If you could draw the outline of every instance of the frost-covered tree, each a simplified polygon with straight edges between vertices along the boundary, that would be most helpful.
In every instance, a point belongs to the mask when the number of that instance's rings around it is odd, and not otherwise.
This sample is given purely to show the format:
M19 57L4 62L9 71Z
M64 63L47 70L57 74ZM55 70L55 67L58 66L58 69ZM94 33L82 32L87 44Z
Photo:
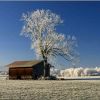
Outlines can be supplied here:
M42 57L42 58L44 62L44 77L45 75L45 70L46 72L45 68L47 67L48 61L52 58L50 57L55 57L60 56L66 59L66 60L70 60L70 61L74 60L75 56L75 52L74 52L76 45L77 47L76 43L76 39L73 35L72 37L70 36L65 37L65 35L64 34L60 34L56 32L56 26L61 23L63 23L63 20L61 20L60 16L59 16L54 13L53 13L49 10L45 10L41 9L43 10L37 10L30 13L24 14L23 14L22 18L24 22L24 24L21 34L27 36L25 37L30 37L30 38L32 41L31 45L32 49L34 49L37 56L38 57Z

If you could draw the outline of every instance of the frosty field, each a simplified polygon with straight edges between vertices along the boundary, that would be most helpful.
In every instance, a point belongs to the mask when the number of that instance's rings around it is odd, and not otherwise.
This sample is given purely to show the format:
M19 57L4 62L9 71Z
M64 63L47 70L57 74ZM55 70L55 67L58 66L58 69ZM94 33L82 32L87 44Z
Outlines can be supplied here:
M58 80L54 81L48 80L43 81L43 80L38 81L30 80L0 80L0 100L100 100L100 80L63 80L65 81Z

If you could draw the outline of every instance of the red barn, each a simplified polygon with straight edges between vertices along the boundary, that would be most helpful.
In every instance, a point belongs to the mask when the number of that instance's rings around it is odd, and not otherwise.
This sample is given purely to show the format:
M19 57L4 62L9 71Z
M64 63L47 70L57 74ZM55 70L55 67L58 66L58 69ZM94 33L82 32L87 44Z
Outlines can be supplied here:
M37 79L44 75L44 62L43 61L35 60L33 61L16 61L6 66L10 67L9 68L9 79ZM48 64L45 70L46 70L46 71L45 75L48 76L50 76L50 64Z

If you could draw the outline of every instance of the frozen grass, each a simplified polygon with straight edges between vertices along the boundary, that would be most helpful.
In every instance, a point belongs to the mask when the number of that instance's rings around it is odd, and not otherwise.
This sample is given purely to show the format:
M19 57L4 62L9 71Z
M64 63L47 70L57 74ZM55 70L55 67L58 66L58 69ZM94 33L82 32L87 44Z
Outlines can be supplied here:
M54 81L49 80L45 81L41 80L39 81L29 80L0 80L0 100L100 100L100 80L69 80L62 81L58 80Z

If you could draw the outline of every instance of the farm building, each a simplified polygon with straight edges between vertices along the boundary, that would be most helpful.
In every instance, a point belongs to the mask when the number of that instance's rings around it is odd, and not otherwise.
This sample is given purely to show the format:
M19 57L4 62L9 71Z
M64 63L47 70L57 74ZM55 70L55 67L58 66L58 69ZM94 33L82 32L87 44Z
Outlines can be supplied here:
M44 75L44 62L43 61L35 60L33 61L16 61L6 66L10 67L9 68L9 79L37 79ZM50 64L48 64L45 70L46 72L45 71L45 76L50 76Z

